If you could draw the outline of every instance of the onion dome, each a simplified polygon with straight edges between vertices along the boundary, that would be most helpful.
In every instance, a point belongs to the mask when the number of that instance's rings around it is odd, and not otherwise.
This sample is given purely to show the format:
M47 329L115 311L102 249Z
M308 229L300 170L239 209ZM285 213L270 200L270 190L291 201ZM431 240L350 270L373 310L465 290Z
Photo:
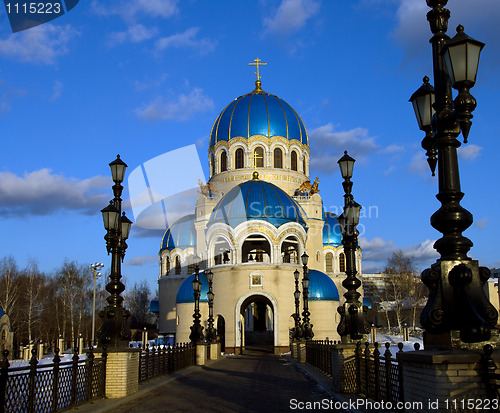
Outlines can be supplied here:
M323 241L323 246L330 246L337 247L342 245L341 227L338 221L338 216L332 213L324 213Z
M273 184L258 179L258 173L254 172L254 178L235 187L225 195L217 204L212 212L208 225L209 226L215 223L224 223L234 228L240 224L249 220L263 220L269 222L277 228L288 222L296 222L305 227L304 217L306 217L305 213L300 205L281 189Z
M192 282L195 278L195 274L192 274L183 281L178 290L176 297L176 304L187 303L195 303ZM208 302L207 294L209 290L208 281L203 270L199 274L199 279L202 285L201 289L200 298L200 302Z
M292 107L282 99L274 95L264 92L261 88L261 82L257 79L255 90L232 101L218 116L213 126L210 139L210 148L220 141L228 141L233 138L238 137L248 138L255 135L261 135L271 138L275 136L282 136L289 140L295 139L304 144L308 144L308 137L306 129L300 117Z
M327 275L320 271L316 270L309 270L308 277L310 281L308 290L309 292L309 301L339 301L339 295L338 290L335 284L331 278Z
M150 312L155 314L159 314L159 300L157 299L152 299L150 303Z
M160 252L167 250L172 250L176 248L180 248L183 249L192 247L194 248L196 244L196 232L194 224L195 217L194 213L183 217L177 220L167 228L162 239Z

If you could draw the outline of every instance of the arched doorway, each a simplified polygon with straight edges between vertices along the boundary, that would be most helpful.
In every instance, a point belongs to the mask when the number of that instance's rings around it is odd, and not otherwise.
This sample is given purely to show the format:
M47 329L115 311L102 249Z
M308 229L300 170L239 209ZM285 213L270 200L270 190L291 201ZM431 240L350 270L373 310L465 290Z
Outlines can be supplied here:
M240 343L242 350L273 352L275 343L274 338L275 320L275 313L273 304L269 298L260 294L254 294L244 299L240 306Z
M223 316L219 315L217 318L216 331L218 339L221 345L221 349L220 350L221 352L225 352L225 320Z

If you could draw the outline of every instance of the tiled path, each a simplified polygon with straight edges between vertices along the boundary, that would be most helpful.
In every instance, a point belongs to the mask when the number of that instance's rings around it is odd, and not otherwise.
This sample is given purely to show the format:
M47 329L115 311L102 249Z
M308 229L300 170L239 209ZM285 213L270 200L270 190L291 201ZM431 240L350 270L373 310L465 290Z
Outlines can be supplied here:
M286 358L274 355L253 353L255 354L227 357L197 369L192 372L167 383L163 383L161 378L155 380L156 384L149 390L145 388L118 405L111 406L109 400L95 402L95 409L88 409L90 405L82 406L80 410L118 413L161 412L231 412L266 413L300 411L298 402L320 402L324 399L329 399L329 395L317 383L300 372Z

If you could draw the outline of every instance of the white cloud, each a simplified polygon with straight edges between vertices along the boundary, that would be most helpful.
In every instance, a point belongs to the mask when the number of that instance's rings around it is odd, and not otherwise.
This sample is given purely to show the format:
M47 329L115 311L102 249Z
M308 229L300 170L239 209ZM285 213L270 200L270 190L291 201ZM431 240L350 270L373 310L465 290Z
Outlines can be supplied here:
M408 167L410 172L417 175L427 178L431 177L431 171L426 159L425 152L422 150L420 150L415 153L411 159Z
M483 148L477 145L473 144L465 144L458 148L458 153L460 157L466 160L473 160L477 158L480 154L480 152Z
M474 221L474 226L482 230L482 229L486 229L487 225L487 223L489 220L487 217L483 218L484 219Z
M50 24L44 24L25 31L11 35L7 38L0 41L0 54L11 59L25 62L43 64L55 64L56 58L69 52L68 43L80 33L70 25L65 25L57 26Z
M57 80L54 81L52 96L48 99L51 101L54 101L58 99L61 96L63 88L63 83Z
M143 107L135 110L136 115L140 118L146 121L155 121L171 119L174 120L185 120L197 113L213 109L214 103L212 99L204 94L202 88L195 88L188 94L182 94L173 100L165 101L163 97L157 97L154 101Z
M433 247L435 240L426 240L420 243L402 248L397 247L393 241L385 241L381 238L377 237L371 240L361 237L359 241L362 249L363 269L364 273L382 271L386 265L387 261L395 251L401 249L405 255L413 257L414 263L417 267L427 266L433 263L439 256L439 255ZM363 263L367 260L367 264Z
M127 260L126 259L125 265L132 266L141 266L145 264L152 263L157 263L158 261L158 257L156 256L140 256L138 257L133 257Z
M212 51L215 47L215 42L207 38L198 39L197 35L199 31L199 27L192 27L181 33L178 33L158 39L155 44L155 49L159 52L171 47L175 48L186 47L192 48L198 50L202 54L206 54Z
M379 149L374 137L370 137L367 129L359 127L346 131L335 131L332 122L309 131L309 139L311 147L318 155L311 159L311 168L324 173L330 173L338 168L337 161L343 155L344 150L348 150L350 156L352 156L357 160Z
M168 18L174 15L178 12L177 4L177 0L135 0L133 1L124 1L116 2L112 5L107 4L105 7L102 2L94 1L92 3L92 8L95 13L99 15L119 15L126 21L132 21L139 15L144 15L154 17Z
M62 175L55 174L49 169L44 168L33 172L25 172L22 177L10 172L0 172L0 216L48 215L61 210L70 210L79 211L85 214L95 214L107 204L109 195L100 193L103 189L108 188L111 183L109 177L96 176L88 179L67 178Z
M138 43L143 41L148 40L156 36L158 32L157 28L153 27L148 28L141 24L134 24L129 26L127 30L122 32L116 32L111 34L110 38L108 43L113 46L119 44L126 42Z
M404 49L405 61L429 61L430 48L428 41L432 35L426 15L430 9L423 0L401 0L396 16L396 27L392 35L395 41ZM448 27L448 36L453 37L455 33L455 27L459 24L463 24L467 34L498 49L498 44L497 40L500 35L500 28L497 17L500 13L500 2L496 0L477 0L472 3L470 0L455 0L446 6L452 12Z
M305 26L306 22L319 11L320 3L312 0L283 0L273 16L264 18L263 23L266 32L286 36L298 31Z

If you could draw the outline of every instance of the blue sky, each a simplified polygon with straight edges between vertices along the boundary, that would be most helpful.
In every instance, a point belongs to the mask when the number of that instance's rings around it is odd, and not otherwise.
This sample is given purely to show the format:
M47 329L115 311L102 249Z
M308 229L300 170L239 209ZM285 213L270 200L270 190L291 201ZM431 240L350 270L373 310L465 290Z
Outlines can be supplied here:
M64 16L36 28L12 34L4 10L0 18L0 116L2 148L0 170L0 256L12 254L23 267L31 257L38 260L42 270L51 271L67 258L83 263L101 261L109 268L100 211L112 197L109 164L119 152L131 170L162 154L194 143L206 173L209 132L218 114L233 99L254 89L255 69L247 65L257 57L268 63L261 71L263 89L284 99L300 114L309 132L312 162L311 177L318 176L326 210L337 212L344 201L337 161L346 149L356 159L353 194L366 213L360 224L365 272L380 271L393 251L399 248L414 256L422 269L434 262L437 256L431 246L440 234L430 226L429 217L438 208L436 179L431 177L420 144L422 138L408 98L421 84L423 75L432 75L426 0L251 0L228 1L121 0L81 2ZM497 79L500 62L499 2L495 0L449 0L452 17L448 32L452 37L459 22L467 34L486 43L481 57L477 85L471 90L478 102L468 143L459 150L462 189L465 194L462 204L474 214L474 225L464 233L475 243L469 255L488 267L500 266L497 245L499 192L497 188L499 143L496 121L500 84ZM128 283L146 279L154 287L158 273L157 257L162 233L134 227L122 271ZM165 176L167 183L182 180L183 171ZM134 218L128 201L128 217Z

